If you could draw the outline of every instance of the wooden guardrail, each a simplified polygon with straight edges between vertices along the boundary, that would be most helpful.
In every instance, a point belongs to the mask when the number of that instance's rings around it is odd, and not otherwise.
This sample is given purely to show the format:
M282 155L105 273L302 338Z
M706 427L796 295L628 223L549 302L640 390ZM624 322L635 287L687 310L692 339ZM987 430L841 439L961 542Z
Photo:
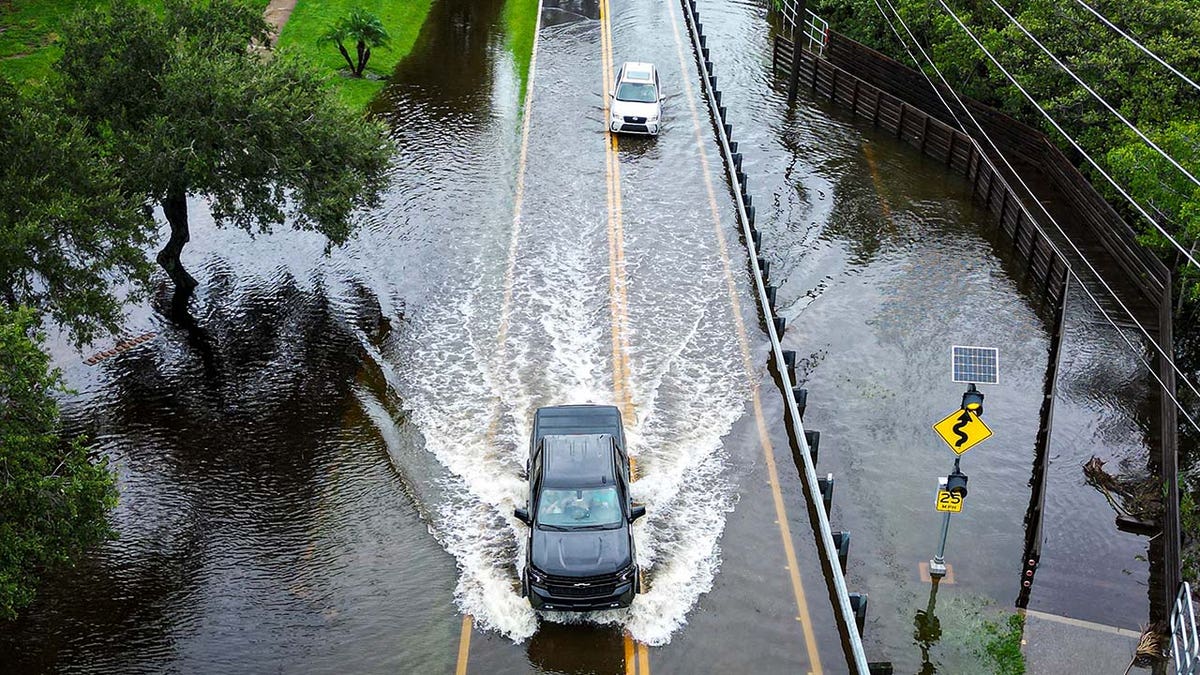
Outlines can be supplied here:
M1056 253L1052 244L1039 234L1032 217L1000 171L980 151L974 139L904 100L868 83L829 61L805 51L801 54L799 75L802 83L817 95L847 108L854 117L870 121L875 126L892 133L899 139L917 148L925 155L943 162L948 168L965 176L972 183L972 196L982 201L986 209L994 215L1026 264L1026 274L1032 274L1057 307L1062 299L1062 287L1068 271L1067 263ZM774 67L785 73L790 67L794 54L792 42L777 37L774 49Z

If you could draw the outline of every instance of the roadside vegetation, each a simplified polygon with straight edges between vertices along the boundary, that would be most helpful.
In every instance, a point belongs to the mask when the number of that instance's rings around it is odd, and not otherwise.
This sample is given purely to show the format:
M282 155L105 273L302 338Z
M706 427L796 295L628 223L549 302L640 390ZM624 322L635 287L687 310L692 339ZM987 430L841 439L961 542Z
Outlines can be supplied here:
M1024 657L1021 649L1024 627L1024 615L1015 613L1007 616L1003 623L985 621L982 626L982 643L978 651L980 656L987 661L996 675L1024 675L1026 668Z
M142 203L161 207L170 227L170 237L156 258L177 288L176 304L184 304L197 283L183 267L179 257L189 237L187 196L202 196L210 203L217 227L231 226L263 234L288 220L293 228L319 231L334 244L343 244L351 232L350 213L377 203L392 150L384 127L330 100L327 75L288 53L264 60L244 46L267 41L269 27L256 7L236 2L167 0L167 12L157 13L123 0L114 0L112 8L82 12L65 25L64 53L57 65L60 107L80 119L119 168L121 192L136 196Z
M0 306L0 462L4 475L0 490L0 621L15 619L19 610L33 600L41 573L47 568L68 563L83 550L114 536L104 516L116 503L115 480L103 458L94 458L82 439L64 437L60 431L59 410L54 396L63 391L60 374L49 366L49 358L42 349L43 338L37 313L29 309L9 310Z
M1158 156L1062 70L992 4L948 0L948 4L1039 103L1108 172L1124 184L1132 196L1158 216L1162 225L1187 247L1195 247L1200 238L1200 189ZM1013 16L1094 89L1194 174L1200 173L1200 92L1150 59L1077 4L1022 0L1004 3ZM894 0L894 5L945 76L961 92L1000 109L1043 131L1072 157L1071 147L935 1ZM1195 78L1200 76L1200 14L1191 0L1146 0L1135 3L1103 3L1104 14L1172 65ZM936 76L926 64L913 64L871 0L818 0L814 9L830 22L830 27L911 66L923 67L936 82ZM1184 258L1081 158L1077 158L1081 169L1110 201L1178 273L1184 306L1179 316L1189 326L1196 324L1200 297L1200 270L1182 264Z
M121 330L126 304L146 298L156 280L148 253L159 230L152 208L162 208L170 234L156 258L176 290L168 316L186 332L196 328L187 304L196 282L181 266L179 255L188 238L188 197L204 197L217 224L265 234L280 226L321 232L333 247L353 234L356 210L377 203L393 151L384 126L339 102L331 87L331 74L288 52L265 58L248 45L265 44L269 29L263 18L264 0L114 0L102 3L78 2L71 17L52 16L53 27L40 33L42 55L29 54L0 64L35 57L49 63L48 75L14 85L0 67L0 620L11 619L33 599L41 575L113 535L105 516L116 500L113 473L85 439L64 436L57 401L66 391L44 348L44 330L52 326L79 348ZM23 29L28 36L37 33L31 19Z
M402 2L391 2L384 0L299 0L279 38L278 47L299 55L329 73L345 73L335 79L334 86L341 101L355 110L365 110L373 98L383 89L386 79L401 60L411 52L434 0L406 0ZM390 37L386 47L372 51L370 60L360 77L353 76L337 47L325 39L331 30L355 10L361 10L377 18Z
M63 23L79 11L109 5L108 0L0 0L0 66L0 72L23 89L43 85L52 73L52 64L63 54L60 43ZM139 5L161 12L164 0L137 0ZM250 5L263 12L271 0L249 0Z
M522 97L527 86L537 23L539 7L539 0L506 0L503 14L506 30L506 45L516 64Z

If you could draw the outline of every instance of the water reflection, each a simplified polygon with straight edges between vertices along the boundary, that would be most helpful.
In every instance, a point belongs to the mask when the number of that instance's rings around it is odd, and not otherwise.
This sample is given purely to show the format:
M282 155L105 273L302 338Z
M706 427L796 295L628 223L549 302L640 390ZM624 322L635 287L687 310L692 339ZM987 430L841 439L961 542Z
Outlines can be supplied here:
M211 359L189 346L182 330L165 324L158 339L105 361L82 396L67 402L64 415L76 431L87 433L118 468L122 502L112 518L121 536L47 582L40 602L0 637L0 662L32 670L79 667L124 671L137 662L155 670L193 650L194 662L248 665L279 657L263 644L263 637L286 624L306 627L277 637L276 649L302 646L306 633L326 626L337 603L321 591L321 558L316 552L320 497L334 439L353 400L349 393L362 359L358 335L378 333L378 307L368 292L331 300L319 280L305 284L285 275L265 283L242 283L231 275L215 275L198 309L208 333Z
M538 672L576 674L616 675L627 671L620 657L624 641L620 630L613 627L587 624L559 624L544 621L538 631L529 641L527 651L529 662Z
M913 639L920 651L921 661L918 675L932 675L937 672L937 667L931 660L931 651L941 638L942 632L940 621L935 612L939 581L936 577L932 579L927 606L923 609L918 609L913 621L914 625Z

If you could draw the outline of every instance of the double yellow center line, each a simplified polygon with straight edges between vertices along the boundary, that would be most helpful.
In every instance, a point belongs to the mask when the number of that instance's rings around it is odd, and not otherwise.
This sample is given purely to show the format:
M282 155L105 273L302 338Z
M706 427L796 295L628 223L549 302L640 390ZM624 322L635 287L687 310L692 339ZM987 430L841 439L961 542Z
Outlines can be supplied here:
M623 215L617 135L608 131L606 135L606 178L608 218L610 308L612 331L613 387L616 401L626 425L634 423L631 376L629 364L628 303L624 248ZM600 16L604 113L606 129L610 119L610 94L615 86L611 31L607 0L601 0L599 7Z
M612 333L613 395L627 427L635 421L631 371L629 363L628 302L622 209L618 137L609 130L605 139L606 181L608 221L610 314ZM601 36L603 117L607 130L611 118L610 95L615 86L610 10L607 0L600 0L599 13ZM648 648L644 643L635 642L629 633L625 632L623 637L625 670L627 675L650 675ZM631 473L636 480L638 469L636 460L631 458Z

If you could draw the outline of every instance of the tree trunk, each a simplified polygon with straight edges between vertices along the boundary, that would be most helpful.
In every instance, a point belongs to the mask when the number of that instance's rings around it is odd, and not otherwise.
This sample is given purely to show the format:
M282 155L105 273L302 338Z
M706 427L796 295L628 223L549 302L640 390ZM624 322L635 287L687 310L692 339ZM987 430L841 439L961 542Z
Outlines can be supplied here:
M364 52L364 55L362 65L362 69L364 70L368 63L371 55L371 51L369 47L367 47Z
M342 43L340 41L336 43L339 50L341 54L344 58L347 63L352 73L355 69L355 65L350 55Z
M366 48L365 42L360 39L357 43L357 48L358 64L355 70L355 76L361 77L365 66L364 52Z
M182 267L180 256L184 246L190 240L189 233L186 193L182 188L172 188L161 204L171 230L170 237L167 243L157 256L157 261L174 283L176 290L176 297L186 299L199 283Z

